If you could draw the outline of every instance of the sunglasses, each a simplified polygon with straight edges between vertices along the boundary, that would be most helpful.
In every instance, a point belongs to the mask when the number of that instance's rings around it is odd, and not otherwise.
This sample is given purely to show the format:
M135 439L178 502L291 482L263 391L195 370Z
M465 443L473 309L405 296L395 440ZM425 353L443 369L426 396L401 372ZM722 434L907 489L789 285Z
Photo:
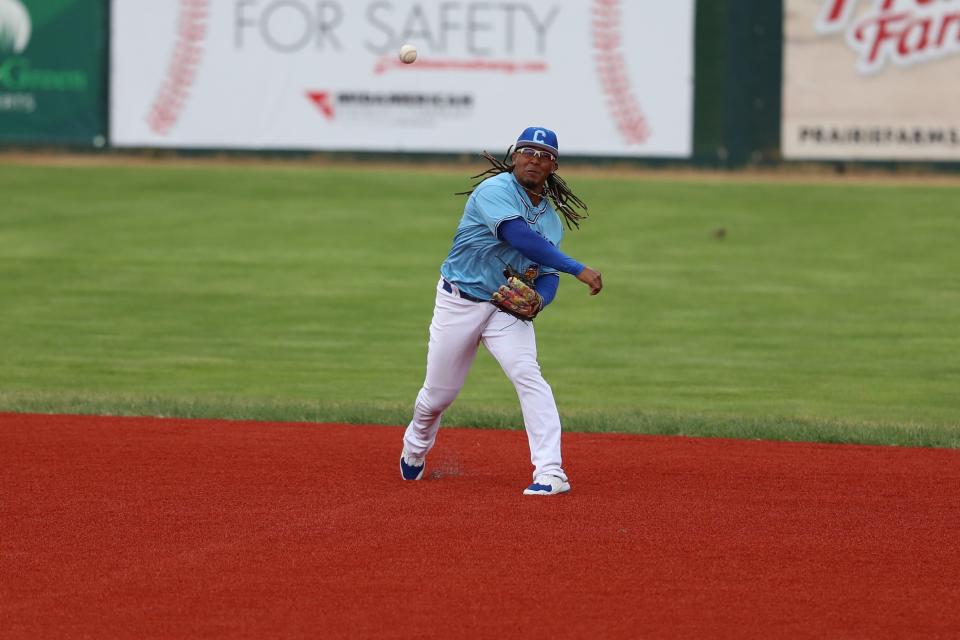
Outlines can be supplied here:
M531 147L523 147L516 150L516 152L522 155L539 159L542 156L551 161L556 161L557 157L553 154L544 150Z

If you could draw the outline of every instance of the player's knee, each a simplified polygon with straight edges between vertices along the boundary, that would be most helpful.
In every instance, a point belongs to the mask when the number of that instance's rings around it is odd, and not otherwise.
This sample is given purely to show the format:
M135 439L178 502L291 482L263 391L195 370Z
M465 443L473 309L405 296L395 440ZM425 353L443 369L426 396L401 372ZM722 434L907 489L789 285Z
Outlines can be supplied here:
M424 388L418 398L418 403L423 411L435 416L440 414L452 404L457 394L457 390L453 389Z
M543 377L539 365L535 362L524 362L516 365L509 370L508 376L515 386L533 387L538 387L547 384Z

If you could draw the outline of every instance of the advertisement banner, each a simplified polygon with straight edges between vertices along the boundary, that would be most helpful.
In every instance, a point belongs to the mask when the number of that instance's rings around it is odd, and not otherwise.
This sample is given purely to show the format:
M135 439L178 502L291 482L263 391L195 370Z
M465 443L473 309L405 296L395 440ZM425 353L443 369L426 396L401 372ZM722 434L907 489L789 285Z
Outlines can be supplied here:
M960 0L785 0L782 150L786 159L960 160L960 22Z
M694 0L519 0L503 2L440 0L114 0L112 15L111 138L117 146L153 147L462 152L505 149L524 127L536 124L557 130L563 154L688 157L691 153ZM416 47L419 57L410 65L398 57L404 43Z
M101 146L105 143L106 121L105 75L106 67L106 0L0 0L0 142L75 144Z

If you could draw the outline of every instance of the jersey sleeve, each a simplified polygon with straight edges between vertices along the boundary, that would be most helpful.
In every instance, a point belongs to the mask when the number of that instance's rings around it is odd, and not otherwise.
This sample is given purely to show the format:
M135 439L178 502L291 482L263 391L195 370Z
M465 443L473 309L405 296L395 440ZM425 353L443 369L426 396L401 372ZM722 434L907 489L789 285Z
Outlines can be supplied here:
M539 264L542 273L555 273L560 270L575 276L583 270L584 266L572 258L564 254L556 247L547 240L530 230L526 223L521 220L515 221L504 221L499 230L503 240L507 242L527 258Z
M535 281L535 287L537 291L541 296L543 300L543 306L545 307L551 303L555 298L560 282L559 274L556 272L542 273Z
M474 211L479 219L492 233L496 237L498 233L498 228L501 223L507 220L523 216L512 193L495 185L481 185L472 196L474 203Z
M564 231L563 224L559 222L560 218L560 214L554 211L553 215L556 219L556 223L553 230L552 239L555 238L554 246L557 250L562 252L560 248L564 235ZM562 271L549 266L541 264L541 274L558 274ZM575 272L565 271L572 275L577 276L584 266L578 263L577 262L578 268Z

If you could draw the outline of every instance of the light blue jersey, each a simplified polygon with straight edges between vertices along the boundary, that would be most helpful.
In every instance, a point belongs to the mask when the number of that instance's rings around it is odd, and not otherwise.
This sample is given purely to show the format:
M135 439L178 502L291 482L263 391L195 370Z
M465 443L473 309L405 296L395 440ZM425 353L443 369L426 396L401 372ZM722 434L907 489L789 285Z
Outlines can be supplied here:
M481 299L488 299L506 281L503 272L507 265L533 279L545 273L557 273L553 269L533 263L511 245L499 239L497 233L500 223L515 218L523 218L532 230L559 249L564 230L559 216L547 198L543 198L538 206L534 206L525 190L516 180L512 173L504 172L482 182L469 197L455 235L452 247L441 267L441 275L468 294Z

